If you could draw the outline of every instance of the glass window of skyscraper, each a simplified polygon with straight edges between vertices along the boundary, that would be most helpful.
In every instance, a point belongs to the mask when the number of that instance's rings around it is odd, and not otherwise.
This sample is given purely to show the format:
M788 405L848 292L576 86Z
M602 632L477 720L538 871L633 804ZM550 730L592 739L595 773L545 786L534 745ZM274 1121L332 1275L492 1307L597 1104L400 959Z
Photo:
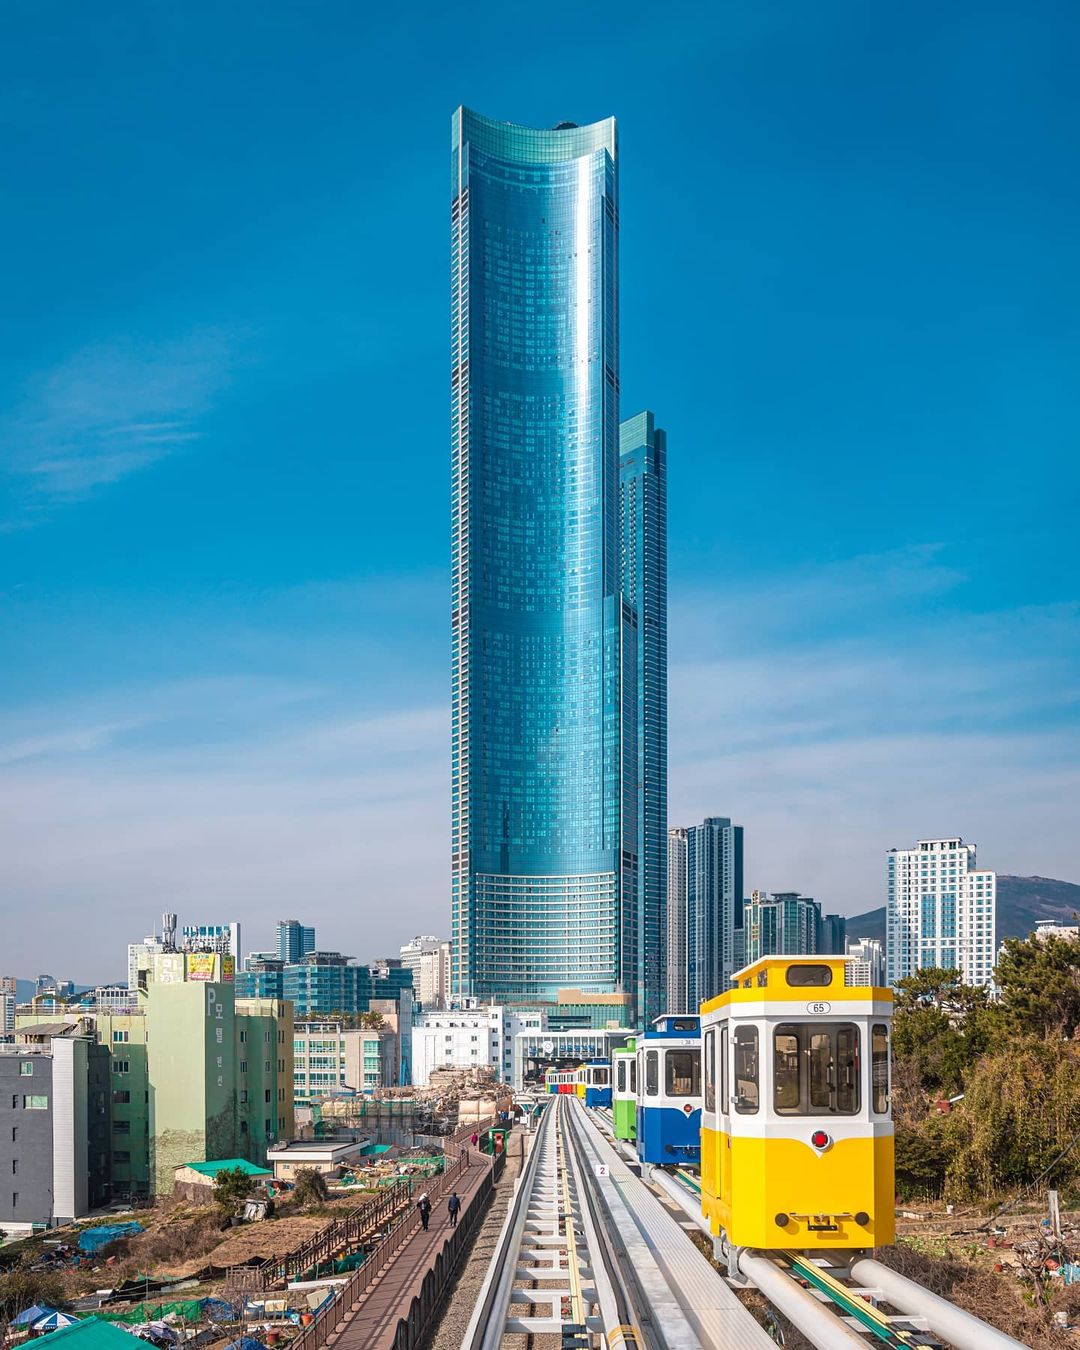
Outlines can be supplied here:
M614 120L542 131L496 122L461 108L452 122L452 871L455 993L488 999L553 998L560 988L633 993L642 1011L662 1006L666 796L666 578L664 552L664 442L648 414L626 425L620 483L617 250L617 150Z

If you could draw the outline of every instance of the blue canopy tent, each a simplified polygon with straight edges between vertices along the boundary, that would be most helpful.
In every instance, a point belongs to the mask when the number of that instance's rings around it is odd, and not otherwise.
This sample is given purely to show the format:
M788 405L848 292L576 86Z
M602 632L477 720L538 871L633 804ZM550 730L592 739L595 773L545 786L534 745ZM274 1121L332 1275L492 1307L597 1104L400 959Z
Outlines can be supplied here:
M10 1320L13 1327L24 1326L31 1326L40 1319L57 1311L47 1305L34 1304Z
M32 1330L39 1333L54 1331L66 1327L72 1326L78 1323L80 1319L58 1310L50 1310L38 1320L32 1322Z

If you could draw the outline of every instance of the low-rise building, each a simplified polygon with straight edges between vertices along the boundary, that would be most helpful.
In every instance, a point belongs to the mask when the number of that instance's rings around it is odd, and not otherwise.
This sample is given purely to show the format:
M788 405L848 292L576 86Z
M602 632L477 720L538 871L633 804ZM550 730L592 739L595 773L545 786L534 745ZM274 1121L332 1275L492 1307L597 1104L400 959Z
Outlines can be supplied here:
M253 1189L273 1177L273 1170L257 1166L243 1158L227 1158L229 1159L190 1162L177 1167L174 1173L172 1193L191 1203L206 1204L213 1200L216 1177L223 1172L241 1172L250 1179Z
M355 1140L297 1140L277 1143L268 1152L267 1159L272 1167L275 1180L294 1181L298 1172L305 1169L314 1170L328 1177L338 1177L344 1167L357 1163L371 1144L371 1139Z
M551 1066L570 1067L591 1059L609 1060L613 1050L624 1045L636 1033L631 1029L625 1027L560 1031L551 1029L519 1028L510 1040L509 1071L502 1076L516 1091L542 1085L544 1071Z
M414 1019L412 1038L412 1057L413 1085L426 1086L432 1071L439 1069L491 1068L501 1080L510 1082L513 1075L513 1040L518 1031L542 1031L547 1024L545 1011L535 1009L513 1009L499 1004L417 1014Z
M303 1107L328 1096L369 1093L397 1084L396 1071L398 1059L397 1033L389 1028L369 1029L350 1027L335 1019L298 1021L295 1025L293 1035L293 1079L294 1101Z

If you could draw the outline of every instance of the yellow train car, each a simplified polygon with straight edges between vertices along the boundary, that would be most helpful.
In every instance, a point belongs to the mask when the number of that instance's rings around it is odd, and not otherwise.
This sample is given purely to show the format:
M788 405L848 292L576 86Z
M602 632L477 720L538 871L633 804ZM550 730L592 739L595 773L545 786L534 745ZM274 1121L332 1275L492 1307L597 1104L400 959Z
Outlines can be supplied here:
M704 1073L701 1154L702 1209L720 1249L867 1249L894 1241L894 1155L890 1092L890 1036L893 996L890 989L851 984L853 966L840 956L768 956L738 971L730 990L701 1005Z

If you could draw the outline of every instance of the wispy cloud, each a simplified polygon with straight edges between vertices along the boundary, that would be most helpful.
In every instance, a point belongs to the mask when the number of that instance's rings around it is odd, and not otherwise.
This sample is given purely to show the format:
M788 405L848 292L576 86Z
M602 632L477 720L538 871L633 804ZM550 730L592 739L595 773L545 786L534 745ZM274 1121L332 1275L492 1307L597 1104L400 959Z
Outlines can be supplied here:
M402 669L416 642L404 623L356 664L357 682L341 681L340 661L304 678L239 674L119 689L13 710L0 721L0 904L19 915L10 959L30 971L46 943L65 973L88 979L116 974L124 942L150 924L158 909L240 918L257 948L278 911L300 912L320 928L320 941L362 957L390 950L413 931L445 931L448 920L449 710L424 685L362 679L373 664ZM805 890L845 913L881 903L883 850L931 832L959 833L976 841L988 866L1080 879L1075 803L1080 796L1080 625L1076 606L1066 604L978 613L939 603L944 591L961 585L931 550L795 572L742 586L730 582L673 609L670 715L670 810L675 823L728 813L746 826L748 885ZM433 607L429 579L413 590L386 580L289 591L283 630L291 632L292 606L325 605L328 643L345 644L357 618L388 589L414 619ZM273 605L250 619L264 668L279 668L283 615ZM778 613L805 620L794 642ZM91 908L101 918L88 937L78 918ZM838 635L832 619L840 604L850 621Z
M0 464L22 484L24 506L34 510L80 498L96 489L145 468L200 437L199 421L229 378L233 358L231 338L222 329L202 329L177 339L157 342L128 338L83 349L30 384L22 404L0 426Z
M686 824L710 814L730 814L746 826L749 885L814 892L842 913L880 904L883 850L929 833L960 833L977 841L986 866L1080 878L1080 841L1069 823L1080 791L1080 605L1067 603L980 612L965 610L956 594L964 579L931 548L850 560L705 592L672 608L670 685L670 816Z

